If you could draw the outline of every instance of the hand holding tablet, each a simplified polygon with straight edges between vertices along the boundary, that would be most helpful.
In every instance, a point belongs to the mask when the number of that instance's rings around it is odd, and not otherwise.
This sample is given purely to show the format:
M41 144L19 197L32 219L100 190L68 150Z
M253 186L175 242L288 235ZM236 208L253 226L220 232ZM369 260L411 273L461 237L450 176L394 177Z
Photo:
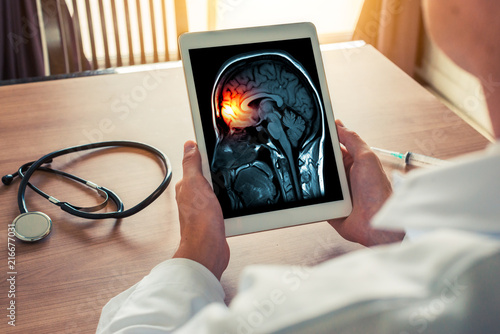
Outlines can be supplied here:
M316 32L312 23L294 24L185 34L179 39L197 141L202 157L203 173L212 186L222 208L227 236L259 231L347 216L351 210L351 203L318 43Z

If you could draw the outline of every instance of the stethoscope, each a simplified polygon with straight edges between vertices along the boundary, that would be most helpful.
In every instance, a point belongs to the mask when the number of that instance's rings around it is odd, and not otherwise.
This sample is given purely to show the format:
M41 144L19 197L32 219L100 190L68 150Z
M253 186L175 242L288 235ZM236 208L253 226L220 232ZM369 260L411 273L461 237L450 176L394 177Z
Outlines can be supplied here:
M68 213L78 217L89 219L106 219L110 218L119 219L128 217L144 209L163 193L170 182L172 175L171 166L167 156L154 147L141 143L129 141L107 141L71 147L50 153L35 161L24 164L15 173L2 176L2 182L9 186L17 175L22 179L19 187L17 199L20 213L9 227L14 229L15 236L20 240L32 242L45 238L52 230L52 221L49 216L41 212L28 210L25 199L25 193L28 186L41 196ZM67 154L105 147L131 147L146 150L161 159L165 169L165 175L163 180L153 192L141 202L129 209L125 210L122 200L111 190L79 177L62 171L42 166L51 162L55 158ZM55 174L83 184L88 187L95 190L103 199L101 203L90 207L80 207L57 199L47 194L28 181L36 170ZM108 205L110 199L114 204L116 209L112 212L96 213Z

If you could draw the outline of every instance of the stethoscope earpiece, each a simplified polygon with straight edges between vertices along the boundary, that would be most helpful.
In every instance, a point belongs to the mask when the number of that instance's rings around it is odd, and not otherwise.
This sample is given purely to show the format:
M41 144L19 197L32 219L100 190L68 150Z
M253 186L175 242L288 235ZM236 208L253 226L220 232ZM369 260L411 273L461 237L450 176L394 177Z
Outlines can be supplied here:
M51 231L52 226L52 222L49 216L41 212L28 212L19 215L15 219L12 224L15 232L15 236L19 239L23 241L32 242L42 239L48 235Z
M14 176L12 174L8 174L8 175L3 176L1 180L4 185L10 185L14 179Z

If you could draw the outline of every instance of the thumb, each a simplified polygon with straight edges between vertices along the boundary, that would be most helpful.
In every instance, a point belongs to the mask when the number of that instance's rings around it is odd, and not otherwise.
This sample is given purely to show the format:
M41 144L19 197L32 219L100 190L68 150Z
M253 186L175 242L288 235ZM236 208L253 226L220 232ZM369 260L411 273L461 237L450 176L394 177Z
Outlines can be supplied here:
M345 147L351 156L354 157L367 151L371 151L370 148L362 138L355 132L345 127L343 123L339 120L336 120L338 134L339 140Z
M201 160L201 156L197 146L195 142L191 141L187 141L184 145L184 154L182 163L183 169L183 178L197 175L202 173Z

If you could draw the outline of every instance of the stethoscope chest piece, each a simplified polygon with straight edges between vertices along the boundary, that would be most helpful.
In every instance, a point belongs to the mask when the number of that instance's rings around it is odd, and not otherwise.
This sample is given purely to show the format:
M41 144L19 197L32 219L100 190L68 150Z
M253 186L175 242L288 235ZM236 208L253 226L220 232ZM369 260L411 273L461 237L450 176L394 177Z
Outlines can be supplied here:
M52 222L49 216L41 212L27 212L17 216L13 223L16 237L21 240L31 242L36 241L42 239L47 236L50 232L52 227Z

